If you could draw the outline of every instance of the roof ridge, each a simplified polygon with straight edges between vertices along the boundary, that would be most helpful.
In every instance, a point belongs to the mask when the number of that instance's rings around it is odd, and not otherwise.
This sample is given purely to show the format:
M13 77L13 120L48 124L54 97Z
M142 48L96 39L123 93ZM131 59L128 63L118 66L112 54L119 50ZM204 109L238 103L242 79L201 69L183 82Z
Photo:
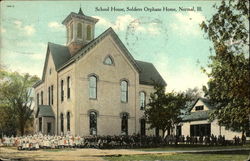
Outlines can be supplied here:
M57 46L69 47L66 45L64 45L51 42L48 42L48 44L59 45Z

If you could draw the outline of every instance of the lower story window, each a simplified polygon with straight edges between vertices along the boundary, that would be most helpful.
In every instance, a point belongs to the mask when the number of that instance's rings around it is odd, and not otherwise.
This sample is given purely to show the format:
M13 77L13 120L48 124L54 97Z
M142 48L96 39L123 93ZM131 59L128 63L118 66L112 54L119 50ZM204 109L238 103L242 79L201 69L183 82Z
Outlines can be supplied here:
M39 132L43 131L42 130L42 117L40 117L39 120Z
M128 135L128 114L127 113L123 113L122 115L121 128L121 133L124 135Z
M93 111L91 113L90 111L89 118L89 126L90 124L89 128L90 126L90 135L97 135L97 113Z
M211 124L199 124L195 125L190 125L190 136L210 136L211 134Z
M142 136L146 135L146 123L145 119L141 119L140 121L141 135L144 135Z

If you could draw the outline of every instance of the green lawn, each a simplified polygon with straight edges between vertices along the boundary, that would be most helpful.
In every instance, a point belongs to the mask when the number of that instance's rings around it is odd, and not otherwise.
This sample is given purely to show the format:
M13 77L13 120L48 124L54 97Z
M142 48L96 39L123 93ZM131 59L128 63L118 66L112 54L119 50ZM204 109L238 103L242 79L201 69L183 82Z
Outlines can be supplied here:
M170 145L165 147L153 148L140 148L135 150L148 151L180 151L197 150L208 150L212 149L210 150L223 149L250 149L250 144L246 144L242 146L214 146L198 145L191 145L184 144L180 145Z
M126 155L118 157L106 157L103 159L110 161L137 161L161 161L246 161L248 158L248 154L185 154L182 153L178 154L157 154L139 155Z

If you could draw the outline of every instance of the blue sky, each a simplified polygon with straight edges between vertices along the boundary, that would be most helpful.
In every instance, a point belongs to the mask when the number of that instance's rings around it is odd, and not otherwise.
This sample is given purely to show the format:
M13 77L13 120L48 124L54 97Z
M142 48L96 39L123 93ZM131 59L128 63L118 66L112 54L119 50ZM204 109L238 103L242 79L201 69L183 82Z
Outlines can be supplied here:
M80 5L85 15L96 17L100 21L96 24L95 37L96 37L111 26L135 59L152 62L168 84L167 90L183 91L188 88L201 87L206 84L208 79L206 75L200 71L200 67L208 64L210 52L209 49L212 45L210 41L205 38L203 31L200 30L199 25L201 22L211 18L216 11L212 6L217 1L118 1L91 1L55 1L51 2L47 1L38 1L34 2L28 1L17 2L5 1L1 3L1 24L0 28L1 40L1 46L0 50L1 54L0 61L10 70L25 73L35 74L41 77L47 48L47 43L50 42L61 44L66 44L66 29L61 23L70 12L78 12ZM103 11L96 11L96 7L111 7L122 8L133 7L142 8L143 11L127 11L123 12ZM145 7L150 8L161 8L165 7L178 9L176 11L156 11L154 12L144 11ZM201 7L202 11L179 11L179 7L195 7L193 8Z

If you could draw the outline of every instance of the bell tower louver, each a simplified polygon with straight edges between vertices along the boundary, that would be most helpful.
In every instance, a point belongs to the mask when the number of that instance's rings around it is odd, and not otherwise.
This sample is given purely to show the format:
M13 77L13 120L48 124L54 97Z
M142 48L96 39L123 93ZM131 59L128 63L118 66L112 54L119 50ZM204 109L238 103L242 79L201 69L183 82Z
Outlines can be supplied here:
M72 56L80 49L88 43L94 39L95 27L95 25L98 21L98 19L88 16L84 15L81 8L80 8L78 13L71 12L65 19L62 23L62 24L66 26L67 42L68 43L66 43Z

